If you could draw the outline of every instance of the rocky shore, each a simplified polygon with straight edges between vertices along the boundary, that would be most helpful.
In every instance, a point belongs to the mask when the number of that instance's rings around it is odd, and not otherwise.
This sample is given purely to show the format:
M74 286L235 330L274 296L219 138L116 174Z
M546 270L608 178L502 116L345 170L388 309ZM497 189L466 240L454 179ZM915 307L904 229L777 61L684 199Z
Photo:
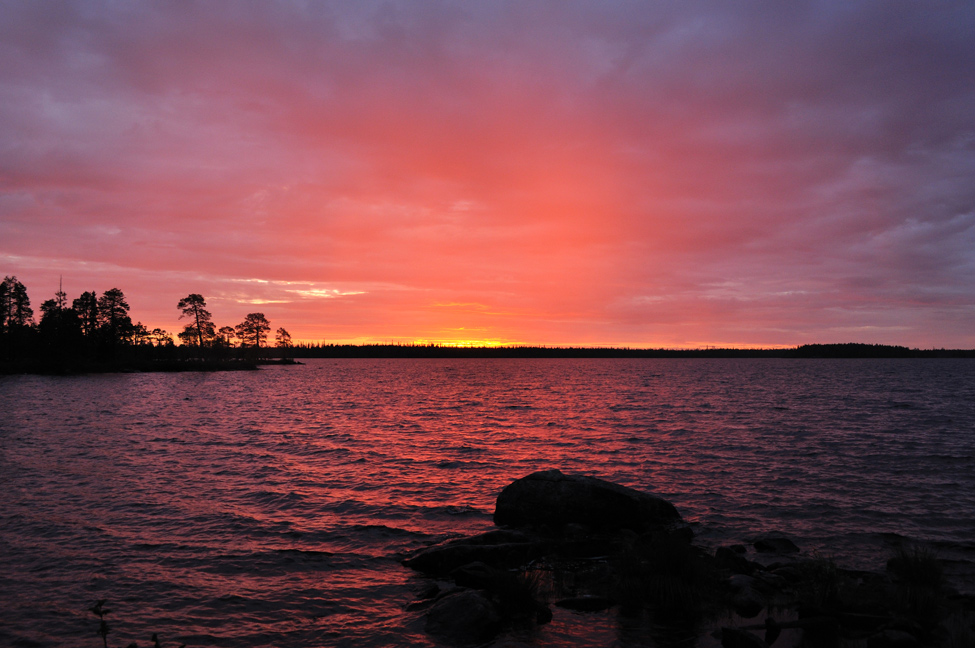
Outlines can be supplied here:
M552 622L552 606L587 614L617 613L622 618L641 620L652 630L650 640L656 645L691 646L707 643L732 648L846 647L881 648L936 647L975 648L975 601L947 588L937 556L922 547L906 546L890 557L884 574L840 569L828 558L806 554L783 534L770 534L751 543L709 549L695 545L692 532L673 505L662 498L588 476L568 475L551 470L534 473L510 483L498 496L493 520L498 529L425 548L402 562L427 577L417 599L407 609L423 618L424 629L436 642L451 646L487 645L508 629L528 630Z

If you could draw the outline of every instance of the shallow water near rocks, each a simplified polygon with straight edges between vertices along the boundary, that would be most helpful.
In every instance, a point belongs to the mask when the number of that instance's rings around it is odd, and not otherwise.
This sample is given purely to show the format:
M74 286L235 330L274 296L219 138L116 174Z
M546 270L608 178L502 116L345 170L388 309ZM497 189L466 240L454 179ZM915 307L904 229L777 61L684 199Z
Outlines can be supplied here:
M806 551L833 556L841 566L881 570L892 546L905 539L930 544L946 562L954 586L975 594L975 362L967 360L845 360L726 359L472 360L313 360L302 366L213 374L130 374L66 377L0 376L0 488L0 646L100 646L95 617L86 610L98 599L108 599L111 645L146 644L154 631L167 646L432 646L417 616L404 610L425 581L398 563L407 554L444 538L489 530L495 497L511 481L541 468L588 474L663 496L675 504L705 545L749 541L769 531L782 531ZM646 645L648 629L613 613L585 614L556 610L552 624L499 637L497 646Z

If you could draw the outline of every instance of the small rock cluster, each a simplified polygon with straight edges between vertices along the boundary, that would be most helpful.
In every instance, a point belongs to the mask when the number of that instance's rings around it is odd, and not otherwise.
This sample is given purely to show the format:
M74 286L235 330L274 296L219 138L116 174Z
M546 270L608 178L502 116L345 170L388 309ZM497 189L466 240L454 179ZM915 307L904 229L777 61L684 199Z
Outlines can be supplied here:
M442 590L434 580L408 609L425 615L425 631L441 643L458 646L488 643L507 627L548 623L552 618L551 605L581 612L598 612L616 607L621 615L651 614L655 623L679 627L690 634L710 631L727 648L762 648L777 643L792 646L890 648L930 646L975 647L975 601L946 591L936 559L917 551L894 557L886 575L838 569L829 559L802 557L799 547L781 534L755 539L751 553L743 544L709 550L693 545L693 534L673 505L661 498L588 476L568 475L551 470L531 474L508 485L498 496L494 520L499 529L475 536L457 539L424 549L404 561L404 565L452 586Z

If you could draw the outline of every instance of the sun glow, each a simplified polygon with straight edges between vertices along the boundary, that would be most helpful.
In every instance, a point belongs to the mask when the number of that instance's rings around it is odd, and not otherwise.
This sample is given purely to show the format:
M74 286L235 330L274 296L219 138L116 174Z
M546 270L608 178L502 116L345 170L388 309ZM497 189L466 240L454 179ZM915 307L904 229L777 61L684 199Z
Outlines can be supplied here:
M510 346L519 346L509 341L482 339L475 340L471 339L461 339L459 340L416 340L415 345L432 345L445 347L462 348L496 348Z

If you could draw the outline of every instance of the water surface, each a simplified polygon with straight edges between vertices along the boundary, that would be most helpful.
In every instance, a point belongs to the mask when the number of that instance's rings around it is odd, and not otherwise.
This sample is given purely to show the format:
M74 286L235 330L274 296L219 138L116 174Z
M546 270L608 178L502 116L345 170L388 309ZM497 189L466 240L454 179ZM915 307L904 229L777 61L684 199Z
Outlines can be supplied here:
M151 631L177 646L431 646L416 617L403 611L424 581L397 562L411 551L452 535L489 529L496 493L513 479L543 468L590 474L662 495L674 502L705 544L745 541L772 529L786 533L805 549L832 555L845 566L881 569L889 547L903 538L931 543L947 561L958 586L972 588L975 527L975 361L955 360L620 359L342 360L240 373L0 377L0 486L3 490L0 529L0 644L15 646L101 645L89 607L99 598L109 599L112 645L145 644ZM584 617L557 611L555 621L522 641L539 646L628 644L613 614Z

